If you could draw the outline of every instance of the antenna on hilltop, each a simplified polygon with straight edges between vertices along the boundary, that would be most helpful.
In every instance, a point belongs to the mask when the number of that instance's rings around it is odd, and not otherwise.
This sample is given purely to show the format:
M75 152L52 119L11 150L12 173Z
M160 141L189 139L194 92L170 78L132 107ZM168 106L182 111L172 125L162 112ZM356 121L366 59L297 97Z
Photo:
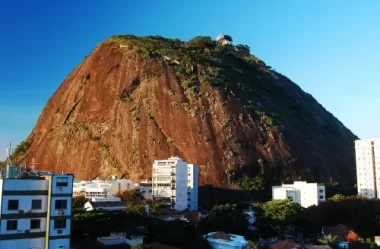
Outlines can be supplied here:
M9 148L6 148L6 159L8 166L12 165L12 160L11 162L12 156L12 146L10 141L10 145Z

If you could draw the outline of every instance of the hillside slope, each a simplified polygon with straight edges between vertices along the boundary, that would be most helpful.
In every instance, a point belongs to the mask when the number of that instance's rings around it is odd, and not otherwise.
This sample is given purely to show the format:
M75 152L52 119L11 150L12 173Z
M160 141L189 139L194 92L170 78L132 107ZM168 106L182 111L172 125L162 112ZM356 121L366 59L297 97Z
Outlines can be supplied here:
M75 178L90 179L97 176L106 177L115 174L120 177L129 176L134 180L150 178L152 161L177 155L188 161L200 165L200 183L227 186L239 183L243 175L252 178L262 174L269 182L299 179L333 182L352 186L355 176L353 142L356 138L343 124L327 111L310 95L304 92L295 84L249 53L249 48L245 46L222 46L206 37L198 37L188 42L155 37L115 36L99 44L94 50L64 81L48 102L31 134L15 154L17 162L30 162L33 157L42 169L75 173Z

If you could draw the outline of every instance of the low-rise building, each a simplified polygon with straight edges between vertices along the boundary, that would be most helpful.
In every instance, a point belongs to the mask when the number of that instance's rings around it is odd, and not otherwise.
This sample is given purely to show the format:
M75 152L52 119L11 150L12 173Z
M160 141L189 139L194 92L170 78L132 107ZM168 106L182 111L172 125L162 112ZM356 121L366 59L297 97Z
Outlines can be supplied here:
M204 236L207 240L209 244L212 249L246 249L248 244L248 242L243 236L232 234L228 234L224 232L212 232Z
M120 200L122 199L115 197L113 198L91 198L91 200L86 202L83 208L87 211L99 210L112 211L124 211L126 208L126 203Z
M145 199L150 200L153 198L152 193L152 182L145 181L135 184L135 188L139 190L144 197Z
M110 236L98 237L97 240L99 243L105 246L127 245L131 247L135 246L139 244L143 244L143 240L145 236L140 234L132 234L125 232L113 232L109 234L111 235Z
M295 181L294 184L282 184L282 186L272 186L272 200L290 199L297 203L306 208L315 205L317 206L319 202L325 201L325 186L320 186L316 183L308 183L304 181Z
M0 248L6 249L45 248L70 248L71 213L72 201L72 197L73 175L55 174L40 174L36 171L22 172L17 178L12 178L0 179L0 208L1 212L0 231Z
M83 181L75 180L73 186L73 197L80 196L85 196L86 199L101 197L101 198L112 197L117 193L123 191L135 189L135 186L131 180L127 179L115 179L111 180L101 180Z

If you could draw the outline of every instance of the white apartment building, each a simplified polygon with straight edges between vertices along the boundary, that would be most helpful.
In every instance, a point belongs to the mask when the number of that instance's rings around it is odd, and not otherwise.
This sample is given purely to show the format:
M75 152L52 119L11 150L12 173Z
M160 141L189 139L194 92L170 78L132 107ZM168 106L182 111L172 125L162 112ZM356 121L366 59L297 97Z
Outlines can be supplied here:
M109 197L113 197L114 195L120 191L131 190L135 188L135 187L132 181L128 179L119 179L115 180L104 180L82 181L74 181L73 186L73 197L80 196L85 196L86 199L101 197L105 198Z
M190 211L197 211L198 209L198 166L193 164L188 164L188 175L187 180L188 184L188 207Z
M326 197L325 196L325 186L320 186L316 183L308 183L305 181L296 181L292 184L282 184L282 186L272 186L272 199L275 200L290 199L297 203L299 203L302 207L306 208L314 205L318 206L319 202L325 201Z
M380 138L378 139L371 139L355 140L356 161L357 181L358 194L365 197L370 198L375 198L380 199L380 194L377 192L380 188Z
M0 249L70 249L71 216L73 175L59 175L54 174L48 175L24 176L20 178L16 178L0 179L0 194L1 192L0 203L1 216L0 225Z
M161 199L172 208L181 211L186 209L197 210L198 206L198 166L191 164L189 164L178 157L172 157L166 160L155 160L153 164L152 175L152 192L153 198L157 198Z
M137 183L135 184L135 188L139 190L144 197L145 199L150 200L153 198L152 195L152 182L144 181L143 182Z

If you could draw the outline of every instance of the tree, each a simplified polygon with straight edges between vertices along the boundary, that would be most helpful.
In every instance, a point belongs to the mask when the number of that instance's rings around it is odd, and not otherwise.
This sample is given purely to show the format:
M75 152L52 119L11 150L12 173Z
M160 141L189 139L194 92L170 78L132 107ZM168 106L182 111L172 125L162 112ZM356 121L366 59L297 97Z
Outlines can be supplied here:
M284 237L284 229L286 225L291 225L299 215L301 212L301 207L298 203L292 202L294 201L287 199L282 200L273 200L266 203L262 206L263 212L263 216L274 224L279 226L282 238Z
M115 197L119 197L122 200L127 202L138 203L142 202L146 199L144 197L138 189L134 189L132 190L127 190L119 192L115 194Z
M353 242L351 242L349 246L350 248L351 249L373 249L377 248L377 247L376 243L375 243L368 238L365 240L361 238L360 237L357 241Z
M138 244L132 247L130 248L133 249L146 249L146 246L143 244Z
M327 199L329 200L327 201L341 201L345 199L345 198L346 197L341 194L336 194L331 197Z
M240 184L239 184L242 189L248 191L259 191L264 189L265 187L265 181L263 176L261 175L260 175L253 178L247 177L249 176L244 176L240 182Z
M208 233L214 231L222 231L230 233L241 234L245 234L248 229L248 219L246 215L240 210L236 208L236 205L227 204L221 205L216 206L210 211L209 216L204 219L200 221L200 226L202 230L202 234Z
M255 243L251 241L248 241L247 249L269 249L269 247L267 245Z
M330 234L328 234L318 239L318 242L323 245L327 245L331 246L336 244L337 240L337 237Z
M76 196L78 197L74 197L73 200L72 208L75 209L80 209L84 208L84 206L87 201L85 197L86 196Z

